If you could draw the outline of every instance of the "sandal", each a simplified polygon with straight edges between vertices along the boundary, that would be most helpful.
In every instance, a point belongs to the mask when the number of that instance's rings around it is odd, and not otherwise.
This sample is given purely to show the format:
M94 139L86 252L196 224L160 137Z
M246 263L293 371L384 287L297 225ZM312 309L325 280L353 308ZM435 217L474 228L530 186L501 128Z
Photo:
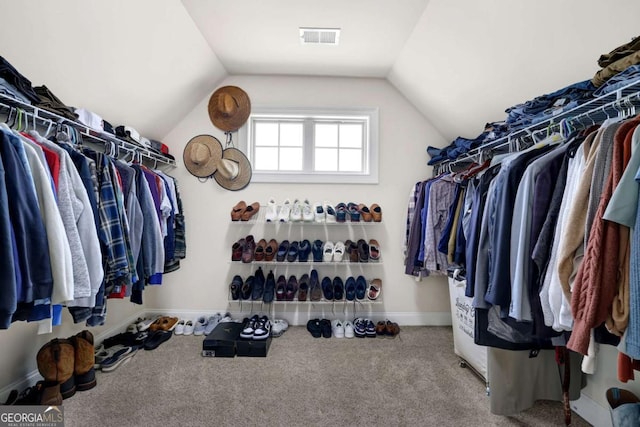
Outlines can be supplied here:
M379 296L381 292L382 283L381 279L373 279L369 284L369 288L367 292L367 296L369 300L376 300Z

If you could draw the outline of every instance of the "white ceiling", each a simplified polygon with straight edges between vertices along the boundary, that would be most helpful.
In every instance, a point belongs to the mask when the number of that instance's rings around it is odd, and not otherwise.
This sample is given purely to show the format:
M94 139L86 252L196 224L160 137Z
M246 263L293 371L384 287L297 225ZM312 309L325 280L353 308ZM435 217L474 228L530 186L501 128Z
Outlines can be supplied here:
M264 1L260 0L183 0L186 9L209 44L230 74L277 74L386 77L429 0L403 0L399 2L386 0L325 0L321 1L293 0ZM299 38L299 27L342 28L339 46L323 46L301 45Z
M505 119L505 108L589 77L597 70L596 58L639 34L637 20L640 15L640 2L633 0L606 2L599 0L401 0L397 1L381 0L135 0L0 0L0 8L5 18L0 29L0 53L35 85L46 84L65 104L91 109L115 125L128 124L150 138L162 138L172 129L229 74L266 74L376 77L388 79L447 139L478 136L486 122ZM300 46L298 38L298 26L342 27L341 46Z

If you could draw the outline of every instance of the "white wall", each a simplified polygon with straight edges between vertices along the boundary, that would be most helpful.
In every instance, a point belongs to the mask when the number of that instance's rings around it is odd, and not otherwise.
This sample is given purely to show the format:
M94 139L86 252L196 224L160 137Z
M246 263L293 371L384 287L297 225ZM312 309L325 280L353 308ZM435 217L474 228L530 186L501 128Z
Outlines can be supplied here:
M249 275L252 269L230 265L232 243L252 232L257 239L263 237L286 238L286 233L272 236L274 225L268 231L230 222L230 209L240 200L265 204L271 195L281 202L285 198L307 198L311 201L349 201L380 204L383 210L383 225L366 227L367 237L378 239L382 248L383 266L363 268L364 277L379 276L383 281L383 304L372 309L398 316L398 322L429 323L449 321L448 292L444 278L427 279L419 283L404 274L401 245L405 229L408 196L413 184L430 176L425 149L426 145L442 145L444 140L414 107L385 80L381 79L251 76L233 76L225 79L220 85L236 85L247 91L253 105L297 107L379 107L380 174L378 185L356 185L347 183L336 185L317 185L252 183L243 191L231 192L223 189L213 180L202 183L188 173L181 161L181 153L188 140L199 134L212 134L225 143L224 134L211 124L206 110L210 92L191 113L164 138L181 163L173 174L178 178L186 214L187 232L187 257L180 270L167 276L163 286L150 291L149 307L161 309L190 310L194 312L239 311L238 304L228 304L228 285L233 274ZM333 227L329 238L347 238L338 227ZM333 307L316 305L311 311L325 309L330 312ZM288 316L294 318L297 305L292 304ZM354 228L353 234L362 236L363 230ZM337 305L334 310L340 314L343 306ZM330 269L326 275L341 274ZM242 310L246 312L251 308L245 305ZM287 309L280 305L278 311Z

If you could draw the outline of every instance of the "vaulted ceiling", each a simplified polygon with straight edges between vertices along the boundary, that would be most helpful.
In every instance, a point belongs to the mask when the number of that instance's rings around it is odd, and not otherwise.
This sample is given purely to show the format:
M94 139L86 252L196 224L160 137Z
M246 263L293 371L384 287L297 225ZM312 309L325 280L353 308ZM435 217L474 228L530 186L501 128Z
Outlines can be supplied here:
M162 138L228 74L268 74L376 77L388 79L448 140L460 135L472 137L480 133L485 122L504 119L504 108L590 77L597 71L597 57L638 35L637 18L640 14L640 2L629 0L606 2L595 0L534 1L492 0L327 0L318 3L306 0L53 0L0 0L4 21L0 29L0 53L35 85L46 84L64 103L93 110L114 124L129 124L150 137ZM340 46L301 46L297 35L300 27L341 27Z

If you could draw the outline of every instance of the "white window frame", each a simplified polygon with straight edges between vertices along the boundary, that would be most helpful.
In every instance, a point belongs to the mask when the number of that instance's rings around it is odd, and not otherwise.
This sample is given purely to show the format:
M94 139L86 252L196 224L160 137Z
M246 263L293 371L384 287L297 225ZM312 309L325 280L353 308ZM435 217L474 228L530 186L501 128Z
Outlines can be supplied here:
M258 120L262 118L281 118L283 122L292 118L313 121L329 120L333 122L348 121L355 118L364 119L369 124L364 126L363 157L363 172L341 172L335 171L323 172L313 171L313 132L309 132L309 127L305 125L303 148L303 171L258 171L254 169L252 173L252 182L277 183L330 183L353 184L378 184L378 108L295 108L261 107L252 106L252 112L246 123L238 131L239 147L247 156L253 165L255 157L252 131L254 119Z

